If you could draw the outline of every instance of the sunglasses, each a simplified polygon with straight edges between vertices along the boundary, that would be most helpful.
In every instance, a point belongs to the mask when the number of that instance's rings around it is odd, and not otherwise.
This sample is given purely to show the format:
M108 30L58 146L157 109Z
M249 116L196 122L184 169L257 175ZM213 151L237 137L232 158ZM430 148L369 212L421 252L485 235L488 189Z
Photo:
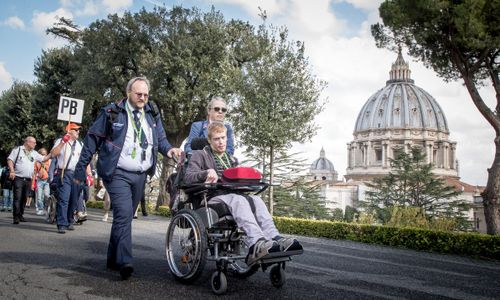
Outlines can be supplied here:
M213 107L212 109L217 112L227 113L225 112L227 112L227 108L223 107Z

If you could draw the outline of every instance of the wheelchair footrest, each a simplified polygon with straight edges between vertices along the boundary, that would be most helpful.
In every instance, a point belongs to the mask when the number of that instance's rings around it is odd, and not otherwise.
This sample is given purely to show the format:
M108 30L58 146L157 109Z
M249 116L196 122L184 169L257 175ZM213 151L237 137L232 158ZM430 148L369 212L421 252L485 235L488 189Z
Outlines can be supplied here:
M258 264L267 265L268 265L281 262L291 261L291 256L299 255L303 253L303 250L298 250L294 251L278 252L271 253L254 262L252 265Z

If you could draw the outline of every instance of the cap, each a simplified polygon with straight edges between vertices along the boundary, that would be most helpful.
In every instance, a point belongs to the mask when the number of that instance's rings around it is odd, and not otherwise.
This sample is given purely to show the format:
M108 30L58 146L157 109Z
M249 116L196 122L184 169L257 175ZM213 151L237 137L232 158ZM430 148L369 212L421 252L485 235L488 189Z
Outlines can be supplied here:
M80 125L73 123L69 123L66 127L66 132L69 132L71 130L80 129L81 127Z

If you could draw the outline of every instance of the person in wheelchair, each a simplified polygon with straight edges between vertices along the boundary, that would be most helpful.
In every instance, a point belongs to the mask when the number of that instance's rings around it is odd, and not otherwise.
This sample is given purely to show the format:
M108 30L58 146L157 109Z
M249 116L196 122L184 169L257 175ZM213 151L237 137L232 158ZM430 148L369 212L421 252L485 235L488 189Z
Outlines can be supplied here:
M270 253L303 250L302 246L296 239L283 237L279 233L265 204L261 198L257 196L250 196L256 211L252 213L252 206L247 198L242 195L234 193L222 193L218 191L215 196L209 199L209 203L222 203L226 204L234 219L238 226L245 232L248 237L249 251L245 262L250 266ZM223 123L219 122L212 122L208 127L208 143L210 144L201 150L196 150L192 152L184 177L184 184L189 185L203 183L216 183L221 177L224 170L238 165L237 159L226 151L227 141L227 130Z

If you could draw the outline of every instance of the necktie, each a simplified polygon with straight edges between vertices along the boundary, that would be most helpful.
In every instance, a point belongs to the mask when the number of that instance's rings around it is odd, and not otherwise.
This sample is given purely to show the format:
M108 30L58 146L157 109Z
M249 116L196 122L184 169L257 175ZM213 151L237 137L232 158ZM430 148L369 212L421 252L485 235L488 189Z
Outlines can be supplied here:
M137 130L136 134L139 134L137 133L140 129L141 142L140 140L141 146L144 150L147 146L147 144L145 144L145 134L142 128L140 120L140 111L138 110L134 110L133 113L133 117L135 125L135 127Z

